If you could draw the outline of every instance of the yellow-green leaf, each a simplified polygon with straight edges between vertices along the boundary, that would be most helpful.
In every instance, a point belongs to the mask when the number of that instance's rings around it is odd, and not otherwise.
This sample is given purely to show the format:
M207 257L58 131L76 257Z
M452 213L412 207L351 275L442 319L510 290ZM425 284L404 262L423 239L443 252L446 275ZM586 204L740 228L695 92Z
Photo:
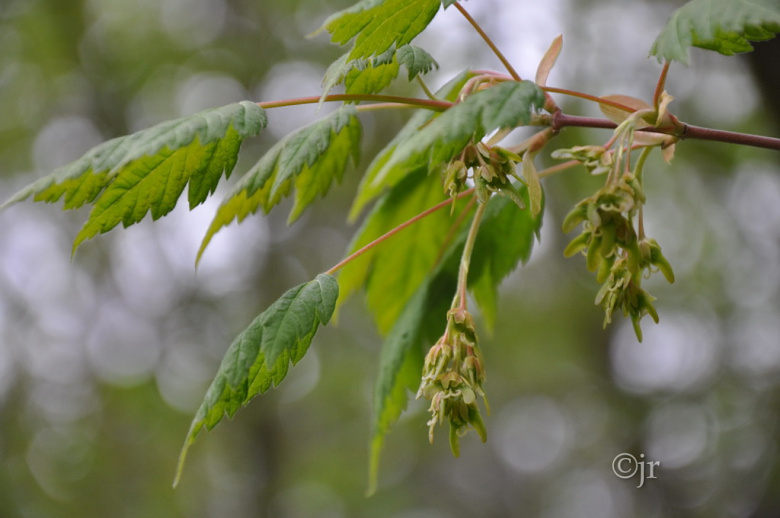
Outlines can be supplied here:
M436 212L410 226L401 233L373 248L345 266L340 272L340 283L342 290L341 302L358 289L365 288L368 307L381 333L387 334L410 298L434 267L441 254L451 227L456 219L450 216L450 210L444 209ZM438 179L428 177L425 171L419 171L407 177L387 193L368 216L349 247L350 254L406 221L447 198Z
M202 242L198 255L198 260L215 233L235 219L241 221L261 208L267 213L289 193L292 186L296 187L295 203L290 215L290 221L295 220L318 195L325 194L334 180L340 181L351 156L354 164L359 160L361 128L355 107L350 105L344 107L322 119L289 135L272 147L240 180L221 204Z
M30 185L11 198L4 206L33 196L36 201L54 202L64 197L64 209L74 209L93 202L93 208L84 226L76 237L73 247L74 251L85 240L110 230L120 223L126 227L139 221L150 211L155 220L173 209L185 187L189 184L188 200L191 208L203 202L215 189L223 174L229 176L235 165L242 140L258 134L267 122L264 110L252 102L241 102L160 124L128 136L113 139L94 148L79 159Z

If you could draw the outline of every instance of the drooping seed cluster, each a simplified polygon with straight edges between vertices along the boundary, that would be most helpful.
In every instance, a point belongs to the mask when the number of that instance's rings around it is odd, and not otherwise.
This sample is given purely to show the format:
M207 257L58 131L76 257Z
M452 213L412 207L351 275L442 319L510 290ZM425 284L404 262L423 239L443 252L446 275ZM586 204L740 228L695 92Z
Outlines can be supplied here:
M486 431L477 402L480 396L487 406L483 385L485 378L484 362L478 344L473 318L467 310L458 308L449 311L446 332L429 351L425 359L422 380L417 396L430 400L429 440L433 442L435 425L443 423L446 418L450 425L449 439L452 451L455 456L459 456L459 439L473 426L484 443L487 437Z
M654 298L641 286L642 280L654 271L660 270L669 282L674 282L674 273L656 241L635 228L635 222L642 206L646 201L641 181L632 171L626 171L619 175L612 175L617 165L612 163L611 153L606 153L603 148L590 147L571 150L566 156L582 161L585 166L597 173L611 171L606 184L593 195L579 202L564 220L563 229L567 234L583 222L583 232L569 243L564 253L568 258L581 251L585 256L587 268L592 272L596 272L596 280L602 284L594 302L601 305L605 312L604 326L610 323L615 310L621 310L625 316L630 316L637 337L641 342L642 334L639 322L644 315L649 315L658 323L658 315L653 303Z

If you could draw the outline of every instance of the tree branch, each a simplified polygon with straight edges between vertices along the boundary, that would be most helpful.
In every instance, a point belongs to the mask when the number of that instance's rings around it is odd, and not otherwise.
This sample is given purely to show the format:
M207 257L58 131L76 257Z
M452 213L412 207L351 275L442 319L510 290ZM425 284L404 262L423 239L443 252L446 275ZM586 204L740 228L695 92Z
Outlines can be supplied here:
M673 131L655 128L643 128L636 131L641 131L671 135L681 139L692 139L723 142L775 150L780 150L780 139L776 138L700 127L688 124L681 123L681 131ZM616 128L616 124L609 120L605 119L567 115L559 111L552 115L551 127L556 131L564 127L583 127L612 129Z

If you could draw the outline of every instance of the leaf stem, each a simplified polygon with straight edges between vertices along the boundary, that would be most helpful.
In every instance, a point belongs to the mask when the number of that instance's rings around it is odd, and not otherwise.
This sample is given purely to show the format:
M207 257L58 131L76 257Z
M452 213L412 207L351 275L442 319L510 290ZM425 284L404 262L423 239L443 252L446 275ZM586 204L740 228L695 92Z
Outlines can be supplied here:
M541 86L540 89L546 92L554 93L558 93L575 97L614 107L621 110L632 114L636 109L620 103L607 99L587 94L582 92L559 88L545 86Z
M453 103L446 101L427 99L423 99L398 96L371 94L335 94L325 96L323 100L320 96L314 96L282 100L274 101L258 102L257 105L265 109L319 103L321 99L325 102L360 101L370 101L390 103L409 106L420 107L437 111L444 111L451 107Z
M480 223L486 207L486 203L479 203L471 223L461 258L459 270L456 294L452 304L452 309L456 308L467 310L467 281L470 262Z
M354 252L324 273L332 275L352 261L388 239L397 233L429 215L450 205L453 201L451 197L422 212L396 227ZM455 199L459 199L473 193L474 187L458 194Z
M454 5L461 13L478 33L502 63L514 80L521 81L522 79L500 50L476 21L463 7L459 2L454 3Z
M428 98L432 100L437 100L437 99L434 93L433 93L425 82L420 75L416 75L416 79L418 83L421 87Z

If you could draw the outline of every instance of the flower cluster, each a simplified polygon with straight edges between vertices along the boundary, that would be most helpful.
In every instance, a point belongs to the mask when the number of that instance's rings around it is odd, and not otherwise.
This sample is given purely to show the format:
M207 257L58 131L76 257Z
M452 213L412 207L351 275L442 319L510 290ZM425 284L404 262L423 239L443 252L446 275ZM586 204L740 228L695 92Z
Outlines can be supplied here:
M580 251L586 256L586 264L589 270L597 273L597 280L602 286L596 298L596 304L601 304L605 311L605 326L610 322L614 311L619 308L625 316L630 316L638 339L643 339L639 322L644 315L648 314L658 323L658 315L652 303L654 298L641 287L641 280L655 270L660 270L669 282L674 282L674 275L671 266L663 255L657 242L637 233L633 221L645 198L640 182L632 172L626 172L615 182L610 181L595 194L577 204L564 220L563 227L564 232L569 232L583 222L583 232L569 244L564 253L568 258Z
M482 397L487 408L487 402L483 388L485 377L483 358L478 346L474 323L471 315L466 309L456 308L448 312L448 322L446 332L429 351L425 359L421 386L418 391L417 398L423 397L431 401L429 427L429 438L432 443L435 424L442 424L445 418L449 421L450 427L449 439L453 454L457 457L459 453L459 438L465 434L470 426L476 430L483 442L487 439L486 431L477 402L477 397Z
M513 176L516 180L522 181L516 170L515 164L523 159L522 157L504 148L497 146L489 146L482 142L467 146L456 160L452 161L444 171L442 180L445 193L452 198L467 187L469 178L473 181L477 197L481 203L486 203L493 193L500 193L510 198L522 208L526 206L511 180ZM470 176L469 170L473 171Z

